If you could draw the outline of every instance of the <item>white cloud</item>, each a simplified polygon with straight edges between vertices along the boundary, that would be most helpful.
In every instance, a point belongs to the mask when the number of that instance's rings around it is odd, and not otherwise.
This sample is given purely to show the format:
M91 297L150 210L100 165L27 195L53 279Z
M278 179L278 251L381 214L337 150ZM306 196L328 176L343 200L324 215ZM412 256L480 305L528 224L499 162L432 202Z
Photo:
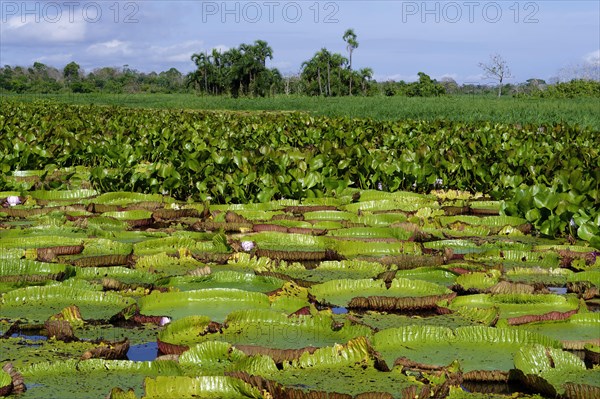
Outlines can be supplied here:
M73 61L74 57L72 53L55 53L57 54L46 55L38 57L35 61L41 62L47 64L54 66L59 65L65 65L70 62Z
M187 41L167 46L160 46L154 45L150 46L148 51L152 59L156 61L163 61L177 63L190 62L192 54L202 51L203 41L194 40L192 41Z
M223 53L229 50L231 48L227 46L222 44L220 44L215 46L210 50L214 49L221 53Z
M417 74L405 75L407 74L393 74L391 75L375 75L374 78L378 81L395 81L397 82L402 81L409 82L418 81L419 78Z
M96 56L112 56L116 55L123 56L132 55L133 51L129 42L126 42L115 39L106 42L96 43L88 46L86 50L88 53L92 53Z
M482 73L478 74L467 75L462 82L467 83L471 83L476 84L474 83L481 84L485 84L484 80L486 80L485 75Z
M288 71L292 69L294 66L290 61L270 61L268 66L272 68L276 68L280 70L284 70Z
M459 78L458 74L454 73L446 73L438 77L437 80L441 80L440 81L446 78L451 79L457 81Z
M61 18L55 21L40 19L37 22L35 18L22 18L18 16L7 18L6 23L0 23L0 35L4 44L18 44L23 46L42 43L47 44L57 44L81 42L85 40L86 32L86 22L81 19L74 19L70 22L68 18Z
M599 50L593 51L585 55L583 58L586 63L593 64L600 64L600 48Z

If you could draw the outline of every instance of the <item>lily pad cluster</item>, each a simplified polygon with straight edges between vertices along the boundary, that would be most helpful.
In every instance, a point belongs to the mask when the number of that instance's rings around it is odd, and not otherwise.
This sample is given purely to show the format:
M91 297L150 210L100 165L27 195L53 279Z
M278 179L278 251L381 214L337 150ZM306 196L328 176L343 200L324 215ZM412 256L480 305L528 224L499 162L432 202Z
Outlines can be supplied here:
M102 192L128 191L158 194L165 192L181 200L211 201L224 204L258 202L285 198L302 199L338 195L347 188L426 192L442 188L484 192L494 200L506 200L503 210L507 214L526 218L541 233L550 236L566 234L591 242L599 249L600 182L600 135L593 128L563 125L516 125L485 122L427 121L380 121L361 119L317 117L303 113L259 113L136 109L95 106L80 106L41 102L26 103L3 101L0 113L0 190L10 190L2 201L5 206L21 203L20 192L36 188L65 189L65 179ZM114 215L118 222L133 224L144 223L144 212ZM53 200L52 195L43 192L36 196L41 201Z
M114 192L101 194L89 189L19 191L19 202L0 209L0 361L9 371L0 372L0 394L9 395L23 381L23 399L60 397L163 398L205 397L210 398L350 398L477 397L476 391L493 387L497 395L525 391L567 397L598 397L598 346L600 342L600 256L590 242L536 237L527 218L499 215L501 204L479 194L456 191L433 191L429 194L348 189L324 198L229 205L177 200L167 195Z

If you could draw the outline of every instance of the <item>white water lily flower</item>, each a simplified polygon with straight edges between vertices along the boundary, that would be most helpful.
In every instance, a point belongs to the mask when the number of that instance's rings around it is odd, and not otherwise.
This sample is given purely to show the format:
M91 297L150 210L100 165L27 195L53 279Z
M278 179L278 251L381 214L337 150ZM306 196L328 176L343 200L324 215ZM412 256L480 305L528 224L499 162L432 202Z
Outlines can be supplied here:
M436 188L442 187L443 183L443 179L439 178L437 178L434 183L434 187L438 187Z
M383 184L382 182L378 182L377 185L377 189L380 191L384 190L383 189Z
M247 252L251 251L255 246L254 242L252 241L242 241L241 244L243 250Z
M171 318L169 317L162 317L160 320L159 325L162 326L166 325L167 324L171 323Z
M10 196L6 198L6 202L7 202L9 206L14 206L22 203L19 197L17 196Z

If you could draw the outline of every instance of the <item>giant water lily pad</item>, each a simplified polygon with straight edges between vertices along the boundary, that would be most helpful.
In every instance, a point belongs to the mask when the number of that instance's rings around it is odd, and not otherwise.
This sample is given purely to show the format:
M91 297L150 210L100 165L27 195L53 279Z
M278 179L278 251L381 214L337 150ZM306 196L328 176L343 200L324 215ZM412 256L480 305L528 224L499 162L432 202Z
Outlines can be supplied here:
M326 240L322 237L317 237L303 234L299 234L270 232L262 232L248 236L260 249L278 251L276 250L289 251L316 251L325 250L326 246Z
M64 285L46 286L21 288L3 294L0 298L0 318L19 319L26 319L30 321L42 321L66 307L74 304L78 306L84 319L107 319L114 315L124 308L134 303L135 301L112 292L100 292L89 289Z
M60 191L56 190L48 191L32 191L28 193L31 197L38 200L53 201L78 201L83 199L92 197L98 194L95 190L80 189L78 190L66 190Z
M234 367L235 364L246 358L246 355L241 351L235 348L229 342L215 341L206 341L192 346L181 355L178 360L180 365L189 367L196 373L203 375L218 375L230 370Z
M305 351L313 351L317 348L338 343L342 343L356 337L370 335L371 331L368 327L347 323L342 326L337 326L332 318L326 315L289 317L288 315L268 310L250 310L235 312L229 315L225 322L225 327L218 329L210 329L208 318L191 317L176 321L159 334L159 340L164 343L188 347L202 342L213 341L220 341L227 342L239 348L243 351L251 354L258 353L269 355L279 361L296 358Z
M381 242L367 242L352 240L337 240L331 245L337 252L343 256L350 258L361 256L377 257L403 255L422 255L422 250L420 244L415 242L409 241Z
M31 235L21 234L15 237L3 237L0 243L0 250L4 251L5 249L12 248L19 248L23 249L32 248L43 248L63 246L78 246L83 244L83 237L80 236L76 237L61 235L42 235L48 233L47 231L41 233L38 235Z
M409 316L399 314L373 311L356 313L350 312L348 317L353 320L357 320L366 325L377 330L381 330L399 327L416 326L425 325L429 326L433 325L441 327L445 327L453 329L459 327L479 325L476 321L471 320L456 313L452 313L443 315Z
M355 260L345 260L343 261L326 261L320 262L315 268L308 268L299 263L295 263L279 262L278 264L270 263L263 266L258 266L256 270L262 272L272 272L285 275L295 280L300 280L317 283L339 279L360 279L373 278L390 269L380 263Z
M342 345L336 345L320 349L311 354L307 353L293 362L285 364L281 372L268 376L286 387L297 389L307 392L315 391L325 393L320 397L328 397L327 393L336 393L354 396L360 394L368 395L369 392L373 397L404 398L408 391L414 395L422 385L413 379L402 374L397 367L389 372L378 371L374 366L375 362L367 341L363 336Z
M194 252L213 252L216 250L212 241L199 241L189 237L180 237L173 236L169 237L150 239L134 244L134 254L139 256L163 253L176 254L181 249L185 249Z
M102 194L96 197L92 202L96 204L120 206L123 206L136 203L149 202L161 203L162 202L172 202L171 198L158 194L147 194L128 192L111 192Z
M586 342L600 343L600 313L581 313L573 315L566 320L556 321L549 321L527 324L518 328L520 328L539 333L563 342L564 348L582 350Z
M346 238L350 239L354 238L359 239L388 239L407 240L413 236L413 232L399 228L383 227L354 227L352 228L338 229L330 231L328 235L333 237Z
M587 370L582 360L571 353L553 348L547 348L542 345L531 345L522 347L514 356L514 367L522 373L522 382L531 390L537 391L552 396L563 395L569 398L579 398L590 399L597 398L600 393L600 369Z
M395 275L395 277L400 278L414 279L421 280L445 286L450 286L454 284L457 278L457 274L446 269L438 267L417 267L417 268L405 270L398 270Z
M464 372L477 371L495 371L508 372L513 366L513 355L523 344L538 343L557 348L561 347L560 342L551 339L542 335L521 330L496 328L479 326L460 327L454 330L448 328L433 326L408 326L383 330L375 334L373 338L373 345L376 350L381 353L388 365L392 365L398 358L406 358L411 361L434 366L444 366L458 360Z
M83 353L94 348L96 345L90 342L74 342L66 343L52 339L48 340L41 336L33 337L18 337L2 339L2 350L0 353L0 363L10 362L19 370L37 363L44 362L59 362L70 358L74 358L78 359Z
M392 280L389 290L383 280L373 280L369 279L351 280L347 279L330 281L312 286L309 291L321 303L345 307L355 307L386 310L431 307L444 296L451 295L452 291L442 286L424 281L398 278Z
M192 257L185 254L181 255L177 254L168 254L164 252L161 252L150 255L142 256L136 259L135 264L135 269L141 272L159 273L160 274L173 275L184 274L200 268L204 267L205 265ZM182 252L186 252L187 248L182 248Z
M148 284L153 282L157 279L157 275L140 270L132 269L120 266L114 266L110 267L94 267L76 268L76 277L85 280L101 280L107 278L114 279L126 284Z
M285 284L283 280L274 277L264 276L258 276L252 273L245 273L233 271L218 271L205 276L182 276L172 277L162 281L157 285L173 287L183 291L212 288L230 288L239 289L247 291L268 292L281 288Z
M144 382L145 392L144 398L151 399L177 399L181 398L230 399L259 398L263 398L259 390L240 380L229 376L203 376L197 377L175 376L158 376L154 378L147 378Z
M140 312L145 315L168 316L174 319L180 319L187 316L198 315L209 316L213 321L223 322L228 314L235 310L248 309L266 309L270 307L269 297L261 293L244 291L236 289L216 288L179 292L155 292L139 300Z
M556 268L549 268L533 267L529 268L525 267L516 267L506 271L505 276L507 280L513 282L533 284L534 283L541 283L550 286L564 286L574 272L568 269Z
M530 316L537 316L548 315L549 319L554 317L548 314L555 312L554 318L568 317L568 313L576 311L581 304L575 295L568 295L564 296L551 294L496 294L492 295L488 294L477 294L475 295L461 296L453 299L449 307L454 310L462 307L487 308L494 307L498 308L501 318L509 319L509 323L514 319ZM536 321L533 318L528 321ZM528 322L524 318L522 322ZM520 322L517 324L524 324Z
M0 263L0 282L24 282L28 281L35 282L40 282L57 279L66 276L68 268L70 274L71 270L66 264L39 262L27 259L14 259L3 259Z
M135 393L140 397L143 392L143 381L146 376L158 376L181 375L182 371L176 363L171 361L137 362L118 360L109 360L93 359L81 361L74 359L69 359L61 361L37 363L21 369L23 375L28 386L28 390L24 397L44 399L51 399L59 397L77 399L88 399L92 397L105 397L113 387L121 387L126 389L133 388Z

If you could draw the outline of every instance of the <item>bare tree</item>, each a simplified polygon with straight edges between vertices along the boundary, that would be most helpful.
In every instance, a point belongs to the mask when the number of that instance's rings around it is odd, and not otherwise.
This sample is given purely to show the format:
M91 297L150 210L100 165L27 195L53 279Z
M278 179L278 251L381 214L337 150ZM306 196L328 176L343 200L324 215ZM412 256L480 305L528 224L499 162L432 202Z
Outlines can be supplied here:
M498 54L491 54L489 63L479 63L479 67L482 68L485 73L485 77L491 79L498 81L498 96L500 97L502 93L502 85L504 80L509 79L513 77L508 66L506 61Z

